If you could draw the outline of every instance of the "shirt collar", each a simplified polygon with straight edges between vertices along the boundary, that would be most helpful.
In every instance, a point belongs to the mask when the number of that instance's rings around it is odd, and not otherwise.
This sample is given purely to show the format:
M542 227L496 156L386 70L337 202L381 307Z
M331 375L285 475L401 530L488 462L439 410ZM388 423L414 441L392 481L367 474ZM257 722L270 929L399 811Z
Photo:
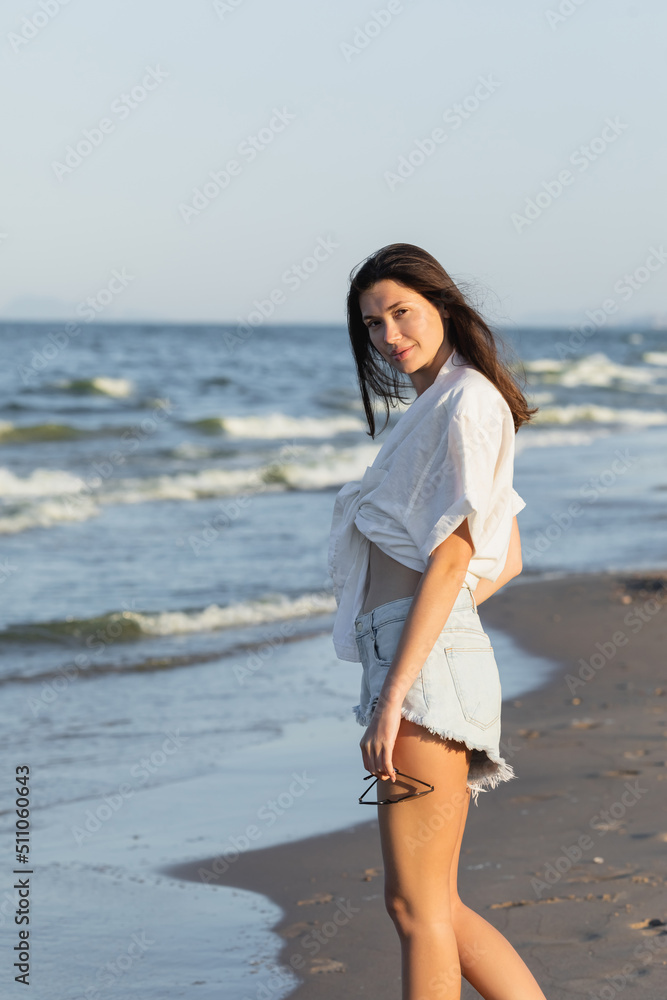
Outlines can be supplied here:
M445 363L441 367L436 375L436 379L441 377L464 364L466 364L465 360L456 349L454 349Z

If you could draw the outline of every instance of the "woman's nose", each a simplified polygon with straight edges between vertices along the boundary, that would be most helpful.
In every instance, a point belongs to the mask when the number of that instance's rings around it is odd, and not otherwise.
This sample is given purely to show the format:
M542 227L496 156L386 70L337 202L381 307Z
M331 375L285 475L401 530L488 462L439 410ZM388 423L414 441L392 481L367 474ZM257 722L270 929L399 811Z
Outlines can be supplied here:
M392 344L400 339L400 334L394 320L389 320L386 325L384 337L385 343Z

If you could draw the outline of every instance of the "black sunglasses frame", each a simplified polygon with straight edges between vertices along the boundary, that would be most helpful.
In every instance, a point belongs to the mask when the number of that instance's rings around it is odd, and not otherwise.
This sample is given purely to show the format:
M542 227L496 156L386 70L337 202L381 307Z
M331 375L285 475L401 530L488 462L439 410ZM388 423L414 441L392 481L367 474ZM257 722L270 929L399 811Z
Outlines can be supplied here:
M372 800L365 800L364 797L371 789L374 785L370 785L359 799L360 804L376 805L385 804L396 804L403 801L428 794L434 790L434 786L406 774L395 767L395 773L411 780L427 786L425 791L407 793L398 799ZM364 779L366 781L374 777L376 782L380 779L377 775L368 774Z

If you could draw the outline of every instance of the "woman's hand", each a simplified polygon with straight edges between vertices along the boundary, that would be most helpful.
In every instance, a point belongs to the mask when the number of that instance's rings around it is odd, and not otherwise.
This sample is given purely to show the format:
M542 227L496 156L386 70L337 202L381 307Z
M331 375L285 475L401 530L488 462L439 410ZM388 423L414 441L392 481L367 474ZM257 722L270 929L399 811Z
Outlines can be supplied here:
M400 726L401 716L400 706L386 704L381 697L375 708L371 722L365 732L360 744L364 766L371 773L383 780L390 778L392 782L396 782L396 775L392 760L394 747Z

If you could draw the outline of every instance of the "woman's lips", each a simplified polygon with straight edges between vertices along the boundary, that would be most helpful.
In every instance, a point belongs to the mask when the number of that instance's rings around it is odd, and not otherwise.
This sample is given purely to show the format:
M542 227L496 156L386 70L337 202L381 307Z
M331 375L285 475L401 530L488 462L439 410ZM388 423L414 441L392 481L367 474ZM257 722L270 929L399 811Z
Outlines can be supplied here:
M412 349L414 345L413 345L401 352L395 353L391 356L393 360L403 360Z

